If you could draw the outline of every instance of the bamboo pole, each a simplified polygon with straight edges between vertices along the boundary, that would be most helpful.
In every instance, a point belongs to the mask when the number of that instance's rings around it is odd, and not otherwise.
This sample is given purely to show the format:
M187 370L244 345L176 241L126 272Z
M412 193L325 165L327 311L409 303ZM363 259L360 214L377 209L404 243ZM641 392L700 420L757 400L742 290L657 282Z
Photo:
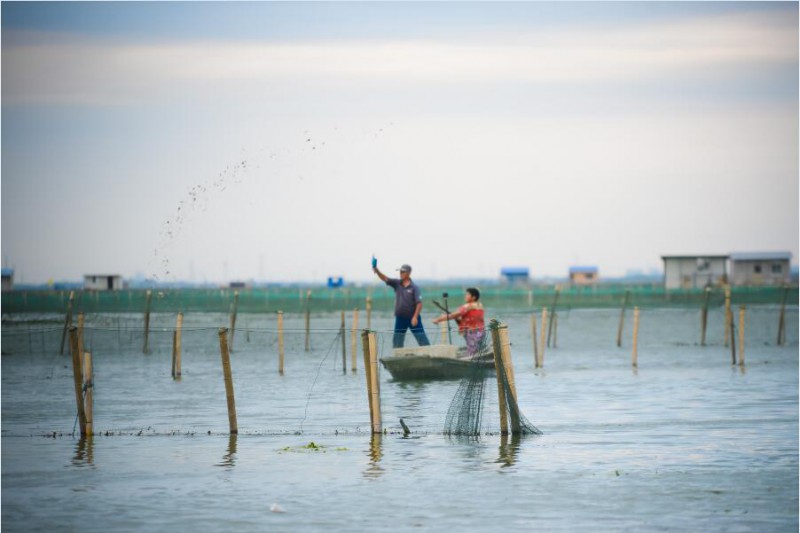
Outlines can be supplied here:
M731 290L729 285L726 285L724 289L725 306L724 307L724 321L725 325L724 332L724 346L729 346L729 340L731 337L731 325L732 321L731 308Z
M545 331L547 331L548 322L547 309L545 306L542 310L542 318L540 343L539 352L539 366L543 367L544 360L545 354Z
M177 348L177 331L173 330L172 356L171 359L171 375L174 380L176 376L176 370Z
M371 329L371 320L372 308L373 304L371 296L367 296L366 301L366 325L367 329Z
M77 329L75 326L71 326L69 331L70 335L70 348L73 366L73 377L77 408L80 427L80 435L86 435L86 417L84 407L83 384L83 380L81 362L81 356L79 350L79 342Z
M173 378L177 379L181 379L182 373L182 333L183 313L179 312L176 319L175 342L175 365Z
M278 370L280 375L284 375L284 348L283 325L283 312L278 310L277 315L278 341Z
M228 331L227 328L219 328L219 335L220 351L225 385L230 434L238 434L238 430L235 405L234 390L230 362L230 354L228 349L227 336Z
M357 367L357 352L358 344L357 340L358 336L357 334L358 326L358 310L357 308L353 310L353 320L351 328L351 371L356 373Z
M709 299L711 291L711 287L706 287L704 293L704 297L701 316L701 346L706 346L706 335L707 325L708 311Z
M617 346L620 347L622 346L622 338L624 325L624 321L626 308L628 304L630 295L630 290L626 290L624 294L623 302L621 310L618 328L617 341Z
M731 364L736 366L736 346L735 331L733 313L729 311L727 314L728 322L728 328L727 328L730 333L730 338L731 356L732 360Z
M441 341L441 344L448 344L447 341L447 330L444 322L443 322L439 324Z
M370 413L371 430L373 434L380 434L382 430L380 400L380 386L378 378L377 357L377 343L375 333L365 330L362 334L362 341L364 352L365 367Z
M364 370L367 388L368 402L370 417L370 426L373 416L374 408L373 401L371 375L369 330L364 330L362 333L362 347L364 362Z
M497 321L490 322L490 329L492 337L494 359L495 363L498 399L500 426L501 435L508 435L508 422L507 403L503 379L503 365L501 340Z
M83 387L85 391L84 398L84 410L86 422L85 427L85 434L90 436L93 435L93 371L92 356L91 352L84 352L83 363Z
M555 320L556 314L556 309L560 293L560 286L557 285L555 288L555 292L554 299L551 311L551 315L552 315L547 334L547 345L549 348L551 339L553 324Z
M557 344L558 322L558 315L554 313L553 318L553 349L557 348Z
M144 334L143 353L145 354L149 353L149 346L148 348L149 336L150 312L152 294L152 290L148 289L146 292L146 298L144 318Z
M380 383L378 377L378 369L377 344L376 335L373 331L369 333L370 353L371 379L374 411L372 417L372 432L380 434L382 430L381 410L380 391Z
M83 360L84 348L84 323L85 321L83 312L78 313L78 321L77 319L78 327L78 352L81 356L81 361Z
M739 349L739 359L738 364L741 366L745 366L745 306L739 306L739 329L738 333Z
M501 355L503 366L503 370L509 393L506 398L511 426L511 434L521 434L521 425L519 409L517 401L517 393L515 383L514 371L507 326L501 324L498 329L501 348Z
M533 290L529 288L527 298L528 296L528 307L532 308L533 306Z
M345 316L345 312L341 310L341 317L340 334L341 338L342 358L342 369L343 373L346 373L347 354L346 341Z
M238 311L239 290L234 290L234 298L233 302L231 306L230 323L230 330L229 351L233 352L235 329L236 322Z
M639 319L639 308L634 306L634 320L633 329L632 352L632 366L637 369L638 366L638 341Z
M65 321L62 333L61 345L59 353L63 355L67 333L69 329L72 324L72 315L74 299L74 291L70 291L69 298L67 304L67 309L65 317ZM63 292L62 294L62 302L63 300Z
M309 289L306 294L305 325L305 351L308 352L310 351L310 308L311 292Z
M538 368L540 367L539 354L537 338L537 330L536 325L537 321L537 317L534 312L531 316L531 320L532 342L533 350L535 367Z
M782 346L785 344L785 329L785 313L786 303L789 291L789 287L784 287L783 295L780 312L779 319L779 323L777 339L777 345Z

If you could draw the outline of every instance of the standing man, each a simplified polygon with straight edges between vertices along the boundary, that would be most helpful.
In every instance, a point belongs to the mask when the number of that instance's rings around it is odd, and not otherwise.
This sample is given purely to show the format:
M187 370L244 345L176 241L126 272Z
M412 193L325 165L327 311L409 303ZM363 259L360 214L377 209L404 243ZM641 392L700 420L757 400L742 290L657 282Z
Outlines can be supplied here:
M377 262L373 257L373 271L378 277L395 291L395 323L393 339L393 348L403 348L406 331L410 328L420 346L431 345L425 333L420 315L422 307L422 301L419 287L411 279L411 266L405 264L399 269L400 279L389 278L377 269Z

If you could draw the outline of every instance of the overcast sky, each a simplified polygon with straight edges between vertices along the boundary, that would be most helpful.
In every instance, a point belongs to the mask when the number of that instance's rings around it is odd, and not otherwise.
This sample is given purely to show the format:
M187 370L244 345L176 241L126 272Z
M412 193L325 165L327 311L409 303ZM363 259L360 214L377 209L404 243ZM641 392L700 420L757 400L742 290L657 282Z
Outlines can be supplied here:
M24 282L77 279L85 273L142 274L164 280L223 281L233 279L320 281L333 273L351 280L370 280L369 257L375 252L386 271L410 262L418 279L498 275L501 266L529 266L533 276L565 275L570 265L595 265L607 276L660 267L661 254L786 250L798 257L798 3L346 3L2 3L2 257Z

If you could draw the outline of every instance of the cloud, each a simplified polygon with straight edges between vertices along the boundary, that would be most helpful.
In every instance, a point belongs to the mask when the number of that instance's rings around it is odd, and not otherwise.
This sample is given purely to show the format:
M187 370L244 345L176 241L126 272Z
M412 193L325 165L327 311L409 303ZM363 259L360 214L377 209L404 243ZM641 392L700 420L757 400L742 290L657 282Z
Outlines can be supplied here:
M590 28L582 31L570 27L522 35L499 37L490 42L399 40L351 42L335 41L324 43L195 42L131 44L109 41L69 41L41 38L41 44L32 44L29 38L3 46L3 104L52 104L113 105L177 99L188 94L213 97L244 91L254 95L277 86L342 87L431 85L574 84L657 83L662 80L721 78L741 75L742 68L750 66L796 67L798 59L798 31L793 21L777 13L741 13L642 26Z

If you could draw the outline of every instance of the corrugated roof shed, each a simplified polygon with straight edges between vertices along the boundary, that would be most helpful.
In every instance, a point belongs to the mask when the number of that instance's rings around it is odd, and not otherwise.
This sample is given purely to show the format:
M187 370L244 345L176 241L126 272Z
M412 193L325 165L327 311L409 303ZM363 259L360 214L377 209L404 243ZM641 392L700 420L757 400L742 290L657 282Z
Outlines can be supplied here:
M729 258L733 261L778 261L785 260L790 261L792 256L791 252L743 252L741 253L731 253Z

